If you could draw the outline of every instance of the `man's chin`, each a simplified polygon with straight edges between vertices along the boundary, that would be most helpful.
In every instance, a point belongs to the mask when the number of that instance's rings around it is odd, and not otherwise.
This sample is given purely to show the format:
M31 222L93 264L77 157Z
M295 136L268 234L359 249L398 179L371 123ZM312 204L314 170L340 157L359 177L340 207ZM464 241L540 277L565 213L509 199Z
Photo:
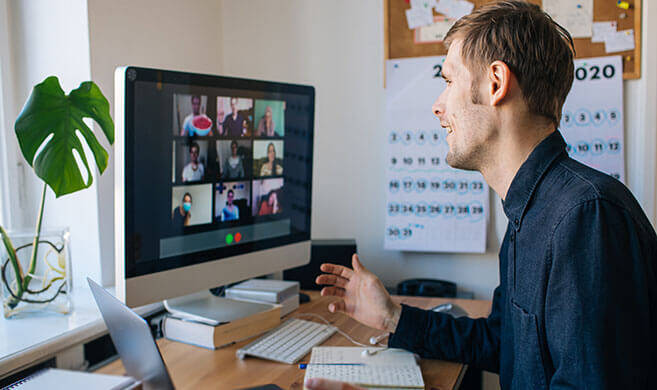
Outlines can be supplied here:
M478 171L478 168L469 160L473 160L463 156L457 154L452 152L451 147L450 150L447 154L445 161L451 168L472 171Z

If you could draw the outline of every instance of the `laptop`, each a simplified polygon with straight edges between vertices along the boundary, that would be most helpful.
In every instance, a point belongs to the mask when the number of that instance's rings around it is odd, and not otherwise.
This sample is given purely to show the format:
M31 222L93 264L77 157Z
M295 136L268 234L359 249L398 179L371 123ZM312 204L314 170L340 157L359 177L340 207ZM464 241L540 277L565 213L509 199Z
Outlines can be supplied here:
M174 386L165 364L147 322L124 304L91 279L86 278L96 302L127 373L131 377L142 382L142 389L147 390L161 389L168 390L173 390ZM281 389L273 384L252 388L249 390L266 389Z

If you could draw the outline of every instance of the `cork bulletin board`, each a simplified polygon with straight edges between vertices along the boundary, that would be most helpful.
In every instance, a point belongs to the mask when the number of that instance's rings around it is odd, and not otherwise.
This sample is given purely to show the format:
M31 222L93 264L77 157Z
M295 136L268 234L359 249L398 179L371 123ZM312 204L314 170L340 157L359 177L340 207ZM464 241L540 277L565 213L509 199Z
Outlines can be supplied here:
M638 79L641 75L641 0L629 0L630 7L626 10L618 7L616 0L594 0L593 21L616 21L618 30L634 29L635 50L616 53L606 53L604 43L593 43L590 38L580 38L574 39L577 58L601 57L605 56L618 55L622 56L623 62L623 79ZM410 4L404 0L384 0L384 11L385 59L391 59L442 55L446 54L446 50L442 43L428 44L414 44L414 31L409 29L405 15L405 10L410 8ZM468 0L474 3L476 8L493 0ZM542 0L528 0L532 3L542 5Z

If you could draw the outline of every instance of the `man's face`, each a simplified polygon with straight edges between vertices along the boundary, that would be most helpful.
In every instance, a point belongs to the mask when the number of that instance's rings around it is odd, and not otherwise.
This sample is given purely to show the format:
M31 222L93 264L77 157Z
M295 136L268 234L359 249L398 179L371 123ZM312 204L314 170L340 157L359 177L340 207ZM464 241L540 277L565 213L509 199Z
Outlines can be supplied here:
M191 100L192 107L193 113L194 115L198 115L200 114L200 110L201 102L199 97L197 96L193 96Z
M228 192L227 197L228 203L231 204L232 204L234 197L234 196L233 192Z
M486 104L484 96L486 75L483 70L478 74L473 74L465 65L461 56L461 49L462 41L454 40L450 46L443 67L442 74L447 84L446 88L433 105L432 110L440 120L442 127L446 128L447 134L446 140L449 146L449 151L446 158L447 163L454 168L470 170L481 170L482 164L486 160L491 140L497 136L497 131L492 124L492 108Z
M236 113L236 109L237 99L235 98L231 98L230 103L230 108L231 106L232 113Z
M196 146L192 146L190 149L190 153L191 161L195 163L197 163L198 162L199 150Z

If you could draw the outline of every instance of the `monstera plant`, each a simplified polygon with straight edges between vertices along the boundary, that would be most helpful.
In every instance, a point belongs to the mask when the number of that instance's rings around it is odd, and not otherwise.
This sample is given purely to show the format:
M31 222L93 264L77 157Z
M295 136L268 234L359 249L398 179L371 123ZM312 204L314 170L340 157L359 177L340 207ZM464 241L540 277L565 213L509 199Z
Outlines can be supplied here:
M23 303L46 304L56 299L58 295L70 293L70 287L66 286L61 264L50 265L55 277L48 278L36 274L41 237L45 200L48 187L53 191L57 198L90 187L94 181L89 160L83 148L83 140L88 147L101 174L106 170L108 162L108 152L102 147L92 129L84 122L83 118L90 118L97 122L110 144L114 142L114 125L109 110L109 103L96 84L90 81L81 83L79 87L66 95L56 77L52 76L35 86L15 124L15 131L23 156L44 184L32 243L18 248L12 244L11 236L0 225L0 233L6 254L2 261L3 303L6 317L8 311ZM18 249L29 254L22 265ZM37 279L43 283L32 283ZM69 276L71 270L65 270ZM81 171L80 166L87 172ZM57 246L49 243L53 248Z

